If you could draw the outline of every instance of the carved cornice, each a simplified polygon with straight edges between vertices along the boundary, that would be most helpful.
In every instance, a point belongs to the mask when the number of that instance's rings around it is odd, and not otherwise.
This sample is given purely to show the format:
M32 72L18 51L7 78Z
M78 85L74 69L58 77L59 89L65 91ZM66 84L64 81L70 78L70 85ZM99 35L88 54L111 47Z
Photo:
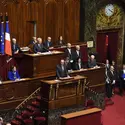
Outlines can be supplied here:
M23 0L24 3L28 4L32 2L39 2L41 0Z
M19 0L1 0L0 3L1 6L6 6L10 3L13 3L18 4L19 2Z

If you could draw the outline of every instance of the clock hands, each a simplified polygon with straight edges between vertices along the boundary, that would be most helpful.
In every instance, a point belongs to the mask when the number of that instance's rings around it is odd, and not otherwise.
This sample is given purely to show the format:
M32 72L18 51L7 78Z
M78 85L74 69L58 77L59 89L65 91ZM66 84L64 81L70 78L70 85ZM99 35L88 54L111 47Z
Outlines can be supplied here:
M108 9L109 11L113 13L113 12L115 12L110 9Z

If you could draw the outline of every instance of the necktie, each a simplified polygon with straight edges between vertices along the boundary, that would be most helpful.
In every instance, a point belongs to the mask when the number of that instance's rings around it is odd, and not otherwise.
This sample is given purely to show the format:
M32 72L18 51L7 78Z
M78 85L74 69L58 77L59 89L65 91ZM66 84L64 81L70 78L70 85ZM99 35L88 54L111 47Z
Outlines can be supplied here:
M49 42L47 42L47 46L49 47Z
M15 48L15 43L13 46L13 47L15 51L16 46Z
M79 62L78 66L79 64L79 69L81 69L81 64Z
M64 66L62 66L62 71L64 71Z
M39 47L41 50L41 45L39 43Z
M77 51L77 55L79 56L79 51Z

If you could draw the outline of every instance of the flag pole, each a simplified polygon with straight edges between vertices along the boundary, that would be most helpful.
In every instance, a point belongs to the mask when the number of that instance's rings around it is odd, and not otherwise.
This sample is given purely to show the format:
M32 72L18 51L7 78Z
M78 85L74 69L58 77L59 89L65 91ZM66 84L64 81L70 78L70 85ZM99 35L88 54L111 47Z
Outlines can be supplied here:
M12 56L11 40L10 37L9 24L8 15L6 11L5 18L6 23L5 32L5 53L10 56Z

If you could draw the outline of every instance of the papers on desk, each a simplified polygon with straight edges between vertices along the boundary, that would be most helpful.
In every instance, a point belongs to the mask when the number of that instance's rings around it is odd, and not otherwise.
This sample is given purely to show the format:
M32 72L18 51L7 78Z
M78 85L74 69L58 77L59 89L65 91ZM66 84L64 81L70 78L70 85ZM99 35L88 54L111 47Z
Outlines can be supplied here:
M73 79L75 78L69 76L67 77L60 78L60 80L66 80Z
M97 69L101 67L99 66L95 66L95 67L89 69Z
M21 47L21 49L20 47L21 51L25 52L30 50L30 48L28 47Z
M55 50L51 52L54 54L58 54L59 52L60 51L55 51Z
M56 79L55 82L60 82L60 80Z
M61 48L66 48L66 46L61 46Z
M18 79L21 81L26 80L25 78L20 78L22 79Z
M49 55L53 53L50 51L48 52L42 52L44 53L39 52L34 54L35 55Z

